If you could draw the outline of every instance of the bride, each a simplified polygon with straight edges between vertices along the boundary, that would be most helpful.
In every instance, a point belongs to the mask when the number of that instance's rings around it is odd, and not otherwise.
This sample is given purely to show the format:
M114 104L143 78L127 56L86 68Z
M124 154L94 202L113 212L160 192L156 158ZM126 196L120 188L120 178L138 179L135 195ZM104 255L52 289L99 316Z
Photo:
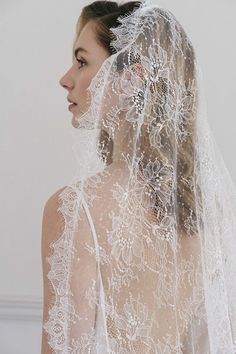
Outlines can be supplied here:
M68 185L62 188L49 198L44 209L42 227L42 258L44 289L44 303L41 353L86 353L201 354L236 354L236 190L211 134L202 102L197 60L194 48L184 29L172 13L146 1L129 1L122 4L111 1L95 1L83 8L78 20L72 54L72 65L59 82L67 93L77 147L75 151L78 173Z

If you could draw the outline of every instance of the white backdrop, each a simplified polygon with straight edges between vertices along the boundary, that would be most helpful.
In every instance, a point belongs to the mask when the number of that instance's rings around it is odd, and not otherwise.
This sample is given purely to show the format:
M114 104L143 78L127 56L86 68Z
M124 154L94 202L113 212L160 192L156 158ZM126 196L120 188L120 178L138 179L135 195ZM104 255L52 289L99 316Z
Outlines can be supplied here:
M0 112L0 143L1 177L0 191L1 195L0 212L1 217L0 274L1 283L0 290L0 353L21 353L18 345L16 352L11 344L7 345L6 328L7 320L38 321L38 329L34 333L35 338L28 345L28 350L22 349L23 354L38 352L41 332L40 323L42 295L41 232L43 208L47 200L55 191L68 183L72 175L74 162L71 150L71 114L68 110L67 93L59 84L59 80L71 64L71 50L75 32L75 24L83 6L92 1L74 0L67 2L60 0L41 1L31 0L0 0L0 95L1 99ZM236 168L234 157L236 149L235 133L236 129L235 115L236 49L235 42L236 24L235 20L236 4L235 0L152 0L157 4L172 11L188 33L196 49L197 55L202 68L207 105L210 124L231 175L236 183ZM28 339L28 327L25 327L25 333Z

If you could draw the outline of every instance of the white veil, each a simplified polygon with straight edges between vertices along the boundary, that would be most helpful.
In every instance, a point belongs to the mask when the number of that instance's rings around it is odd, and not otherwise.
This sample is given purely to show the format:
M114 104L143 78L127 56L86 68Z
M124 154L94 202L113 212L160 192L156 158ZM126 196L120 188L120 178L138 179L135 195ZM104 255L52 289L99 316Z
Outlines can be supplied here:
M51 253L48 259L50 270L48 274L55 296L43 327L48 337L48 342L54 353L67 354L89 353L198 354L236 354L236 189L221 157L209 127L201 91L201 76L193 46L184 30L172 13L144 0L134 11L120 18L120 26L112 29L114 54L107 58L91 82L88 91L88 109L78 120L78 128L75 132L74 150L77 164L77 172L68 186L61 194L59 211L64 219L64 230L59 239L51 244Z

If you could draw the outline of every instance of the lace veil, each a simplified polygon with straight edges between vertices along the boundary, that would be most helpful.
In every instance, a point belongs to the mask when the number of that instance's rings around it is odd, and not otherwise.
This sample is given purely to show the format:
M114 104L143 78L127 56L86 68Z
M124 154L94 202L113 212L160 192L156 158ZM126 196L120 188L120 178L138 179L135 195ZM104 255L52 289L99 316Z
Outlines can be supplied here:
M48 336L48 342L55 353L119 353L168 354L172 353L201 354L236 354L236 189L219 152L209 127L201 89L201 74L192 44L183 28L171 12L152 4L145 0L132 12L119 18L120 26L110 29L115 36L112 42L113 54L105 60L88 88L88 109L78 119L78 126L74 133L74 150L77 168L72 180L60 195L60 206L57 211L64 216L64 230L59 239L51 244L50 269L48 275L54 290L55 298L43 327Z

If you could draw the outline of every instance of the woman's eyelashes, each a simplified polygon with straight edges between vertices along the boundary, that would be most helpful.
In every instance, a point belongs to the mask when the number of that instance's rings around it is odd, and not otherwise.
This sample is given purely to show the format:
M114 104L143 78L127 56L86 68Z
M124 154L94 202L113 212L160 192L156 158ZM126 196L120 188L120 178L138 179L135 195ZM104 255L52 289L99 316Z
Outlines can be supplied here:
M83 60L76 58L77 62L81 64L80 68L83 67L82 65L87 63Z

